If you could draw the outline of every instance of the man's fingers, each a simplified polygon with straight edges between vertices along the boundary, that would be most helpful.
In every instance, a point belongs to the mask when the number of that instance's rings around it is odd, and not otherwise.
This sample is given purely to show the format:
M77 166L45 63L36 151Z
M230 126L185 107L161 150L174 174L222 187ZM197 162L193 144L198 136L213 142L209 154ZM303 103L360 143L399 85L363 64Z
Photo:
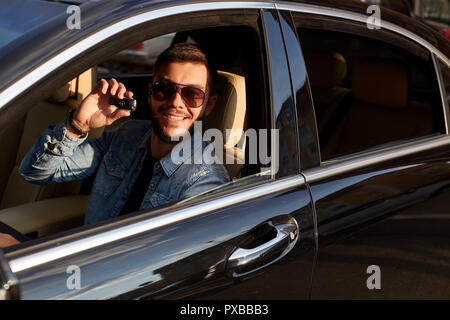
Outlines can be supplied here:
M130 110L122 109L117 108L110 116L110 118L111 118L115 121L120 118L130 116Z
M123 99L124 97L125 92L126 94L126 89L124 85L124 84L119 82L118 85L118 89L116 94L119 99Z
M21 243L9 234L0 233L0 248L3 248L17 244Z
M113 96L115 96L119 87L119 83L113 78L108 81L109 87L109 94Z
M95 91L104 94L106 94L108 90L108 82L104 79L103 78L99 80L95 89L93 90Z
M124 95L126 98L130 98L130 100L133 96L134 95L133 92L129 91L126 91Z

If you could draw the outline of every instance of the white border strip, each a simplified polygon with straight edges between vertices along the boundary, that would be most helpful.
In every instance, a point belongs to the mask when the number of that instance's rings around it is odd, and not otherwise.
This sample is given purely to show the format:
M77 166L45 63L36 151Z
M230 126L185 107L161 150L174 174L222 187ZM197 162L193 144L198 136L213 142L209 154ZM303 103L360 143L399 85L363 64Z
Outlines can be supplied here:
M189 4L167 7L153 10L127 18L103 29L69 47L59 54L45 62L35 69L30 72L8 87L0 93L0 109L20 94L53 71L78 55L108 38L123 31L145 22L181 13L188 13L200 11L235 9L275 9L274 3L268 2L202 2L200 3Z

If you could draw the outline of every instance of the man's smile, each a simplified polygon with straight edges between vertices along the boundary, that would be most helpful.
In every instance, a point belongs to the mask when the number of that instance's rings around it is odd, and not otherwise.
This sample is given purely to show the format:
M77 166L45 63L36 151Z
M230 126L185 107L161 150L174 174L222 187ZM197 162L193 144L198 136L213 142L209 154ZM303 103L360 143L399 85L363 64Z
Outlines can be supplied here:
M169 120L176 121L182 121L184 120L188 118L182 115L170 113L162 113L163 117Z

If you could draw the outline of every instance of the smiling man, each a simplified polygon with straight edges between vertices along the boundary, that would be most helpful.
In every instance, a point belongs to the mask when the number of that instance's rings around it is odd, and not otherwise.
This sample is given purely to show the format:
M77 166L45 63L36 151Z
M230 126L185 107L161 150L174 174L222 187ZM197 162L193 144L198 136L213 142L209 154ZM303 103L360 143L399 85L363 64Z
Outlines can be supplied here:
M38 184L57 183L95 177L84 223L92 223L125 214L154 207L189 197L229 181L229 177L225 168L219 164L197 164L185 155L185 163L174 163L171 159L171 151L183 135L192 129L194 122L208 116L214 107L217 97L211 94L213 89L214 75L203 52L197 46L189 44L176 44L163 52L156 61L153 74L153 82L149 84L148 102L151 107L152 120L131 120L126 122L116 131L106 132L98 139L85 140L90 130L108 125L120 118L131 115L129 110L119 109L109 103L109 98L132 98L133 93L126 90L125 86L114 79L107 81L102 78L94 90L68 118L57 125L49 127L39 138L22 162L19 171L27 181ZM11 238L0 233L0 248L4 239L4 244L11 245ZM207 146L209 142L203 141L200 150L195 150L193 142L190 157Z

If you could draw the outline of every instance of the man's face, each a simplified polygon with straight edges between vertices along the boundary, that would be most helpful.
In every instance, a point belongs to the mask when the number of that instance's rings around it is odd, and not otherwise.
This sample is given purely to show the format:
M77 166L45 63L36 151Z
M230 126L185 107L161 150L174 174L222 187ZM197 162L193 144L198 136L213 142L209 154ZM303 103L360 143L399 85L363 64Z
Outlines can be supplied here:
M153 125L159 128L165 136L177 140L186 133L197 119L209 114L214 104L208 101L207 82L207 69L205 65L197 63L184 62L180 63L176 62L166 62L157 70L153 81L168 80L175 83L186 85L198 88L207 94L205 101L201 107L194 108L189 106L183 99L180 89L171 97L164 101L157 101L149 93L149 103L151 107L152 115Z

